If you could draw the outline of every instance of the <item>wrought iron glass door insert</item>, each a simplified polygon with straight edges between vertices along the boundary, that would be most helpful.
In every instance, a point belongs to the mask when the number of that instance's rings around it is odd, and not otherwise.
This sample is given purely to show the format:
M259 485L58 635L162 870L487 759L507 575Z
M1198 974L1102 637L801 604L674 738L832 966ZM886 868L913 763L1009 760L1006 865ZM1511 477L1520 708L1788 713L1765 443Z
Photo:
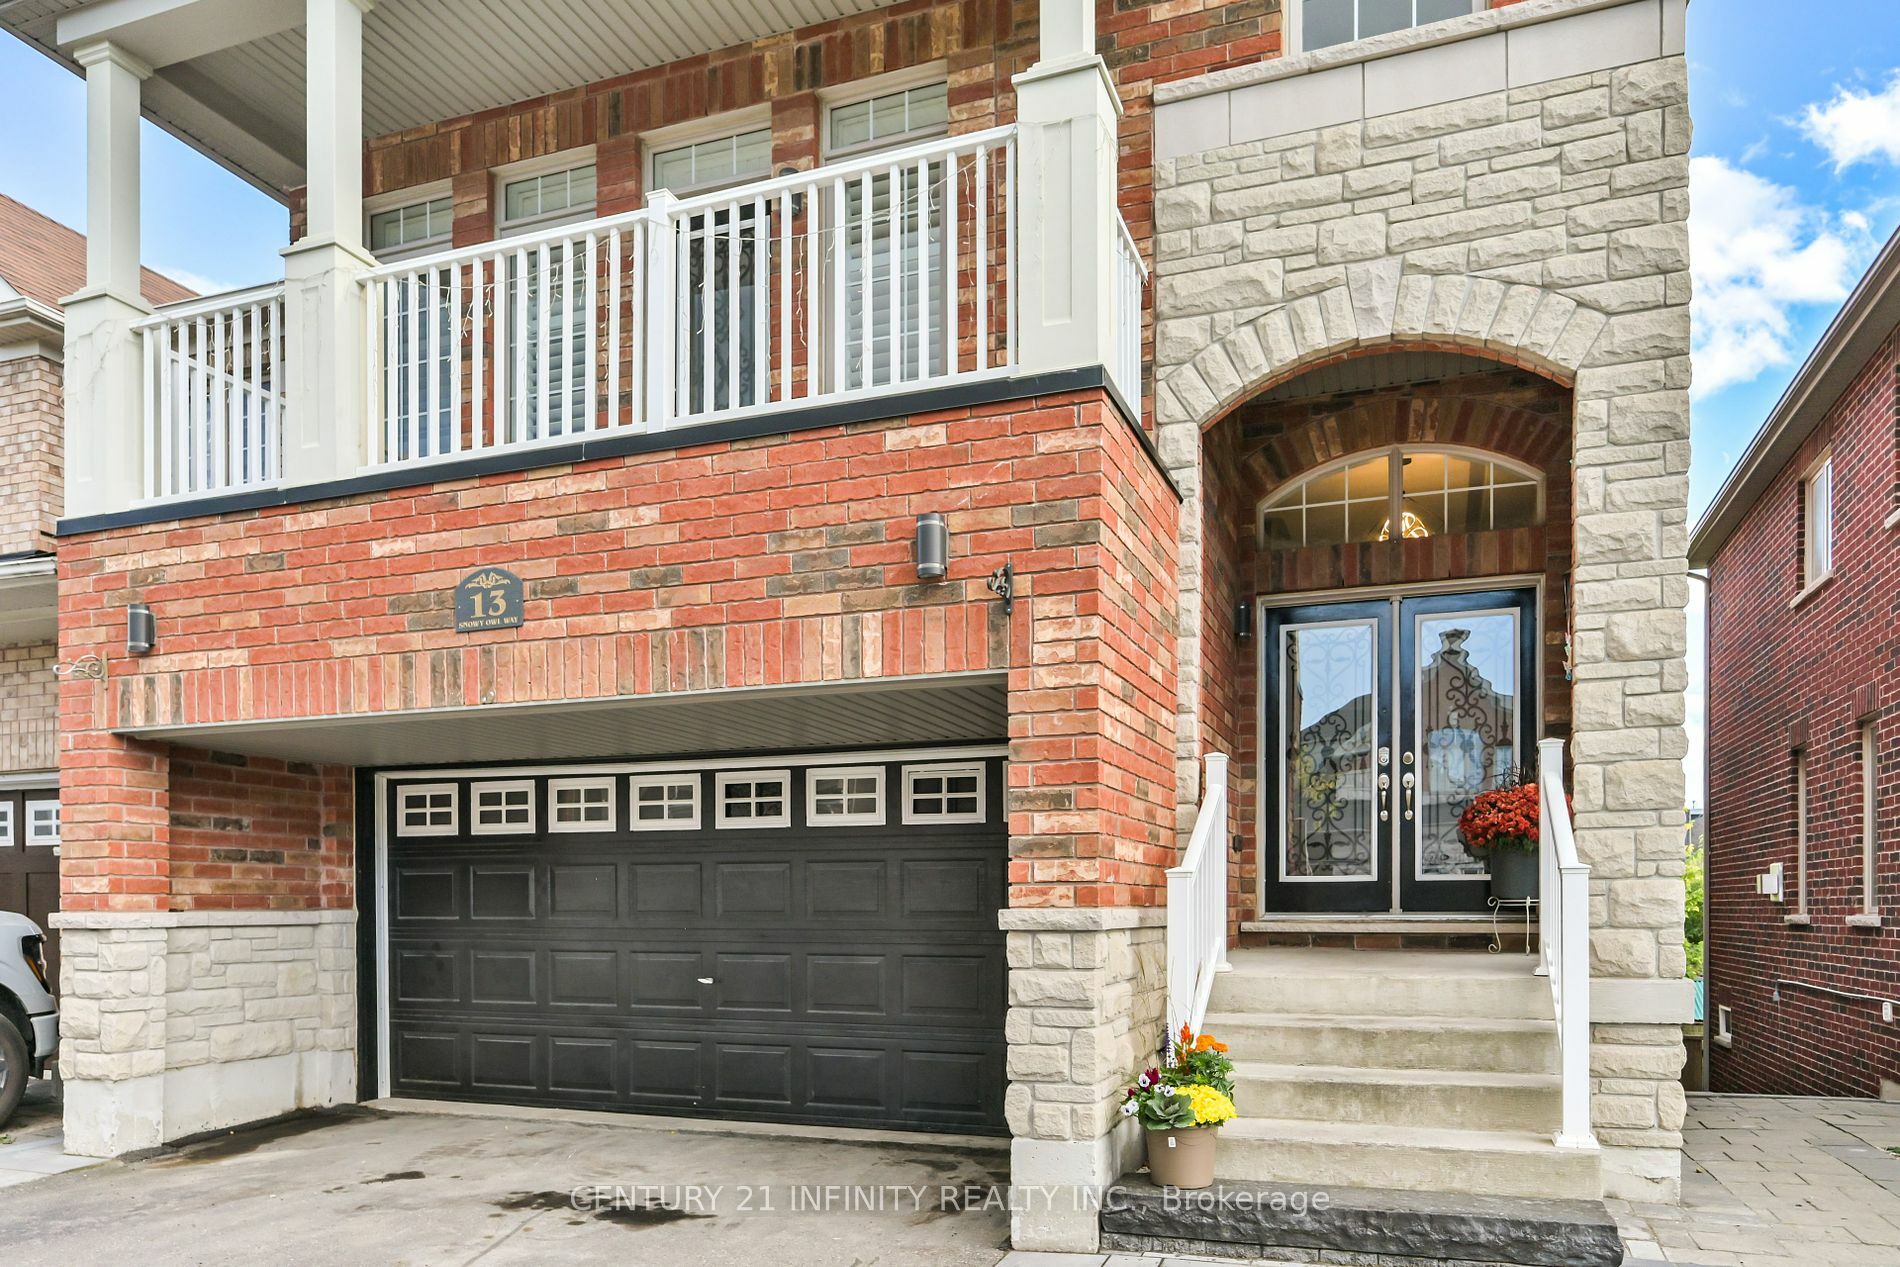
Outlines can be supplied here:
M1535 611L1532 591L1493 591L1267 609L1261 624L1265 708L1261 786L1262 910L1268 912L1483 912L1488 891L1485 863L1464 850L1457 823L1471 798L1529 764L1535 737Z

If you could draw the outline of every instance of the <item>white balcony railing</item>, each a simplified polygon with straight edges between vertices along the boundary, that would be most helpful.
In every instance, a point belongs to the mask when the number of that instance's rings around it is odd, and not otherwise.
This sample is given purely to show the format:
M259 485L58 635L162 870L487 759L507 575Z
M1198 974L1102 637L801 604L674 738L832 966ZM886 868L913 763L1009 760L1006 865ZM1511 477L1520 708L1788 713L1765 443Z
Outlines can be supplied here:
M1205 791L1182 863L1167 871L1167 1019L1170 1035L1184 1024L1197 1034L1202 1028L1215 975L1227 962L1228 903L1227 882L1228 756L1212 752L1205 757Z
M284 407L280 369L284 364L284 287L281 283L167 306L135 325L142 339L146 471L144 497L152 499L209 494L274 483L280 478Z
M1124 400L1137 411L1142 408L1142 299L1148 272L1126 223L1118 215L1116 253L1116 297L1117 301L1114 381Z
M366 275L369 465L417 462L611 431L661 429L1007 373L1016 365L1015 129L999 128L871 156L681 201L659 193L638 211L381 267Z
M1564 743L1558 739L1546 739L1539 743L1541 958L1539 972L1548 975L1553 997L1560 1053L1562 1115L1555 1141L1560 1148L1596 1149L1590 1116L1590 981L1589 868L1581 863L1576 848L1563 771Z

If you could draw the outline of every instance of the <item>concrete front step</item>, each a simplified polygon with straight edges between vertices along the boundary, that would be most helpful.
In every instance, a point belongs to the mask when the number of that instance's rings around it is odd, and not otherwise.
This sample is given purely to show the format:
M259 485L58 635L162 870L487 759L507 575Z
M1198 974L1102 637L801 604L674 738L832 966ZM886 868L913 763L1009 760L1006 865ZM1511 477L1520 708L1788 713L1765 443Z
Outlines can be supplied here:
M1106 1192L1101 1218L1102 1250L1202 1254L1219 1259L1266 1259L1277 1262L1510 1264L1514 1267L1615 1267L1624 1260L1624 1248L1614 1220L1600 1201L1565 1201L1338 1187L1323 1188L1225 1182L1200 1190L1161 1189L1139 1176L1129 1176Z
M1217 1151L1217 1173L1224 1179L1260 1183L1295 1183L1310 1186L1371 1186L1415 1192L1457 1192L1512 1197L1596 1200L1602 1193L1597 1153L1556 1149L1548 1135L1523 1131L1429 1130L1407 1127L1281 1119L1243 1118L1223 1125Z
M1520 956L1496 956L1459 952L1399 951L1239 950L1230 953L1231 970L1216 977L1209 1005L1211 1011L1315 1015L1364 1015L1465 1017L1548 1020L1555 1018L1548 979L1532 975L1533 960Z
M1241 1063L1236 1067L1236 1103L1243 1117L1361 1123L1430 1129L1505 1130L1553 1133L1561 1123L1561 1084L1558 1075L1455 1070L1394 1069Z
M1558 1072L1558 1052L1552 1022L1498 1018L1397 1017L1385 1015L1323 1016L1225 1012L1209 1014L1203 1029L1226 1042L1235 1060L1278 1065L1549 1074Z

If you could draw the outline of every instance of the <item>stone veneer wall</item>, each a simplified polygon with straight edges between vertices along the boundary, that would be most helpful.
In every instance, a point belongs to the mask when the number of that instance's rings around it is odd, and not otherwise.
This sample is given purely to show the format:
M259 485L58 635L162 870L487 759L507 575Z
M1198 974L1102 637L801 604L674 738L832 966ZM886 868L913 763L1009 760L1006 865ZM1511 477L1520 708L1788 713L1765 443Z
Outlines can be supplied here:
M1608 1195L1673 1200L1679 1190L1681 1021L1687 1001L1681 940L1689 352L1688 165L1690 126L1679 0L1526 0L1525 4L1183 86L1158 106L1156 411L1162 452L1184 493L1180 627L1183 681L1178 784L1186 807L1200 750L1233 743L1207 726L1199 705L1203 494L1201 432L1256 392L1309 366L1364 350L1431 347L1479 352L1574 385L1574 783L1579 849L1592 870L1593 1017L1599 1021L1593 1054L1594 1114Z
M1139 1065L1151 1063L1165 1027L1166 973L1166 913L1153 907L1096 909L1013 909L1003 913L1009 971L1007 1120L1012 1134L1012 1244L1019 1249L1093 1250L1099 1232L1097 1199L1101 1188L1140 1166L1143 1146L1139 1130L1117 1111L1121 1094Z
M354 1100L356 1083L356 925L353 911L219 912L165 913L66 913L53 917L62 939L61 1014L66 1148L82 1156L114 1156L223 1127Z

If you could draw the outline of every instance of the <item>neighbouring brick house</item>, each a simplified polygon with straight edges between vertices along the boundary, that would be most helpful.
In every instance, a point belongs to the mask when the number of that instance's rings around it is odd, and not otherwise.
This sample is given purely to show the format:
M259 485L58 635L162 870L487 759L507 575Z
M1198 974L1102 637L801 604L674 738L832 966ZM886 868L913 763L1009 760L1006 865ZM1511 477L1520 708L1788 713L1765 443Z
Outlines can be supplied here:
M1234 1176L1503 1195L1674 1198L1681 1113L1681 715L1687 431L1687 105L1680 0L1420 1L1386 34L1353 2L1108 8L1078 0L826 1L821 24L785 31L747 6L660 6L663 54L610 3L572 5L584 29L513 27L485 0L452 53L416 3L316 0L229 25L56 2L0 20L87 74L94 285L68 308L69 412L90 438L59 526L63 655L105 655L108 681L63 686L69 1141L113 1153L295 1107L396 1094L1011 1135L1017 1245L1081 1249L1139 1236L1098 1222L1095 1195L1140 1160L1118 1091L1171 1024L1210 1018L1252 1064L1226 1148ZM122 130L144 108L287 202L293 231L282 283L148 312L119 281L135 263L137 155ZM1483 872L1451 827L1476 789L1539 765L1576 788L1576 816L1553 819L1535 956L1460 955L1494 929ZM207 84L243 82L243 118L204 107Z
M44 926L59 897L60 810L56 745L57 726L55 528L62 506L62 384L63 336L60 302L82 286L86 247L82 235L0 194L0 909L26 914ZM142 272L141 286L146 299L159 304L189 298L191 292L149 269ZM48 945L56 959L57 938Z
M1900 243L1890 239L1796 375L1695 530L1690 559L1708 571L1709 760L1706 932L1712 1091L1868 1097L1891 1094L1900 1077L1900 1036L1891 1017L1900 1000L1892 915L1900 876L1900 465Z

